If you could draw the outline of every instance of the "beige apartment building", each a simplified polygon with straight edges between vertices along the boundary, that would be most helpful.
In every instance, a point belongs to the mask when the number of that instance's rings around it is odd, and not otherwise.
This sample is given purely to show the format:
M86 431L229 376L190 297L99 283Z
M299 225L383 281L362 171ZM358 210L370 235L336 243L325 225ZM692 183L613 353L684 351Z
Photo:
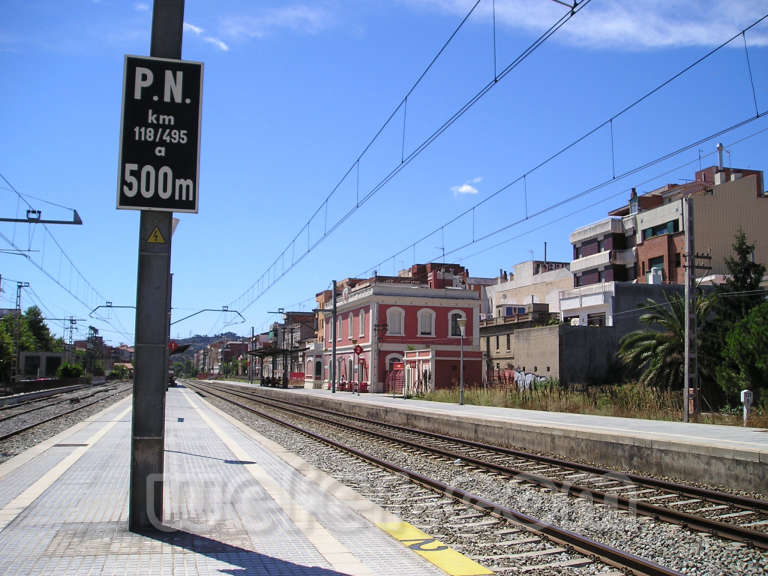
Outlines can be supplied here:
M679 285L684 282L685 266L686 198L692 198L694 243L696 253L712 257L698 263L710 265L712 270L697 270L696 276L705 283L721 283L727 271L725 259L733 256L732 246L738 229L743 230L749 242L755 245L754 259L768 267L768 195L765 191L762 171L713 166L696 172L695 180L681 185L671 184L638 196L634 191L628 204L609 213L609 218L578 229L571 234L574 256L570 269L574 276L574 287L560 294L560 308L563 320L582 325L615 325L614 316L617 310L625 311L628 307L616 302L618 291L616 284L640 284Z

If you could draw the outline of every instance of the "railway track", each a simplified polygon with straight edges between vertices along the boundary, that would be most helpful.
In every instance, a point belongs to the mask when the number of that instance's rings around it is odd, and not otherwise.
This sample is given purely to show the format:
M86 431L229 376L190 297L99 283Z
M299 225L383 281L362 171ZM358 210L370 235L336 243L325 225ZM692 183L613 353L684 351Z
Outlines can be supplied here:
M15 405L7 406L2 416L0 416L0 424L9 420L16 419L31 413L65 403L74 403L81 402L86 399L102 393L101 386L99 389L83 386L75 390L71 390L42 398L32 400ZM84 396L76 394L84 388L87 388L92 391ZM31 404L36 404L35 406L23 408ZM60 396L66 396L63 398L57 398Z
M740 496L633 474L622 474L606 469L523 452L377 422L318 408L309 409L238 388L217 386L231 393L270 406L362 434L369 434L377 438L452 461L460 461L462 465L521 481L553 491L589 500L757 547L763 550L768 549L768 502Z
M96 390L91 389L88 394L72 396L67 398L48 401L50 397L45 399L40 406L36 406L7 414L0 418L0 442L8 440L48 423L85 409L95 404L123 393L131 384L102 387ZM51 415L46 414L41 418L33 418L31 414L47 409L53 409L65 403L74 405L72 409L57 410ZM94 399L85 403L89 398ZM20 404L13 407L18 408Z
M76 385L74 386L65 386L56 388L0 397L0 412L3 412L34 403L43 400L77 391L91 386L87 385Z
M310 430L244 403L239 391L192 382L185 384L199 394L212 396L318 441L336 452L327 458L338 468L349 469L349 483L364 495L386 500L383 506L399 515L407 508L418 507L418 527L429 532L432 537L452 546L498 574L527 573L559 574L564 573L619 575L623 573L665 575L678 573L630 553L598 542L572 531L563 529L478 495L438 480ZM366 470L360 470L360 461L366 462Z

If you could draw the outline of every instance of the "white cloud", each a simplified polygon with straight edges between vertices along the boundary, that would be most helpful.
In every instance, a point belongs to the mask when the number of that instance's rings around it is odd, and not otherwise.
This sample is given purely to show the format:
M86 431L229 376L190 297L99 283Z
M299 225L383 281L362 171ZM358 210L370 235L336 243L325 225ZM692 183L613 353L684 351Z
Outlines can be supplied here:
M222 51L229 51L229 46L224 42L217 38L211 37L206 35L203 39L204 41L213 45L217 48Z
M483 177L476 177L465 183L459 186L455 186L451 187L451 190L454 194L454 196L463 195L475 195L479 193L478 189L471 184L476 184L482 181Z
M224 36L235 39L246 38L260 38L281 30L286 30L306 34L315 34L331 26L334 20L331 15L325 8L298 4L298 5L283 7L267 11L258 16L247 16L227 17L222 19L221 30Z
M137 2L133 4L136 11L143 12L147 12L151 9L150 8L148 4L143 2Z
M188 22L184 22L183 26L184 30L202 38L203 41L212 45L224 52L229 51L229 46L224 42L218 38L208 35L204 35L205 29L201 27L192 24Z
M599 49L640 49L701 46L708 47L718 45L765 14L766 6L765 0L730 0L726 2L719 0L634 0L630 2L592 2L583 9L554 36L557 41ZM544 0L496 0L496 20L499 25L539 34L568 10L558 3ZM401 0L409 4L464 15L475 2L471 0ZM768 46L768 26L763 25L747 33L747 40L752 45ZM482 2L476 10L476 17L491 17L492 3Z
M183 25L184 32L185 31L191 32L198 36L202 34L204 31L204 29L200 27L194 25L190 23L185 21Z

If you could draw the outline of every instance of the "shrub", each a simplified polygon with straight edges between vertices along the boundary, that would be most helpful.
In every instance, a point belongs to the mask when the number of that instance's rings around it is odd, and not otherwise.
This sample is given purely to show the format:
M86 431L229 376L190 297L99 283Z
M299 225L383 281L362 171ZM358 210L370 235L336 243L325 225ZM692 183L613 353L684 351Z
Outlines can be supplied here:
M64 363L59 367L57 376L60 378L78 378L83 375L83 370L82 366L76 364Z

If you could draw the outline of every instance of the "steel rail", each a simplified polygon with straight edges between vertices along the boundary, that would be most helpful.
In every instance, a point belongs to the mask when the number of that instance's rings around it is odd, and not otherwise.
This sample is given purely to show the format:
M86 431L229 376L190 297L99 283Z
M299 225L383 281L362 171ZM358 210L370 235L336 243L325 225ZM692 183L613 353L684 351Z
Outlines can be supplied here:
M461 453L423 445L404 439L395 439L385 434L343 423L323 419L316 415L304 413L292 404L254 393L245 393L227 389L228 393L251 399L258 398L265 404L272 402L288 406L276 406L276 408L362 432L390 442L396 442L420 450L435 453L449 459L459 459L475 467L515 477L546 488L555 488L565 494L581 498L594 500L607 505L714 535L755 546L761 549L768 549L768 533L752 530L736 525L714 520L673 509L623 497L617 494L607 494L602 491L535 474L519 469L471 457ZM730 495L631 474L623 475L614 471L610 471L587 465L574 465L569 462L547 457L540 457L522 452L395 425L382 423L321 408L312 407L311 410L398 430L403 432L422 434L440 440L464 444L494 452L499 452L555 464L564 467L588 471L621 482L629 480L635 484L703 498L711 502L718 502L749 509L768 511L768 503L733 495L734 502L729 501Z
M368 419L318 407L311 407L312 410L356 420L409 433L417 433L440 440L449 441L491 451L534 460L549 464L600 475L619 481L624 481L628 479L637 484L677 492L684 495L705 498L711 501L768 513L768 500L763 500L692 486L631 473L622 473L592 465L569 461L514 449L497 446L475 441L413 428L409 428L395 424L379 422ZM290 402L269 397L270 401L293 406ZM254 393L263 399L267 396Z
M103 392L114 388L110 388L106 390L92 390L91 393L84 396L77 396L70 398L63 398L35 407L26 409L7 416L0 416L0 423L40 410L52 407L62 403L68 402L72 403L73 401L78 402L94 396ZM57 396L69 393L70 392L62 392L62 393L42 398L39 400L48 400ZM82 387L77 390L70 391L72 393L87 387ZM26 405L26 403L14 406L14 407Z
M57 396L63 394L76 391L88 387L88 385L78 385L76 386L64 386L50 389L24 393L16 395L0 396L0 402L4 402L0 407L0 412ZM7 402L14 399L19 399L19 402ZM31 396L27 399L24 399L25 396Z
M119 390L114 393L67 411L60 413L48 418L21 428L19 428L8 433L0 435L0 442L4 441L18 435L37 427L57 419L79 411L100 402L117 395L126 390Z
M476 508L523 525L531 532L545 536L551 540L571 547L579 552L588 556L596 556L605 563L618 568L631 570L635 574L653 576L677 576L681 574L651 561L601 543L576 533L541 521L516 510L494 503L479 496L425 476L343 444L319 434L278 418L206 389L205 384L187 384L193 389L197 389L235 405L240 408L360 458L380 467L394 472L447 496L471 505Z

